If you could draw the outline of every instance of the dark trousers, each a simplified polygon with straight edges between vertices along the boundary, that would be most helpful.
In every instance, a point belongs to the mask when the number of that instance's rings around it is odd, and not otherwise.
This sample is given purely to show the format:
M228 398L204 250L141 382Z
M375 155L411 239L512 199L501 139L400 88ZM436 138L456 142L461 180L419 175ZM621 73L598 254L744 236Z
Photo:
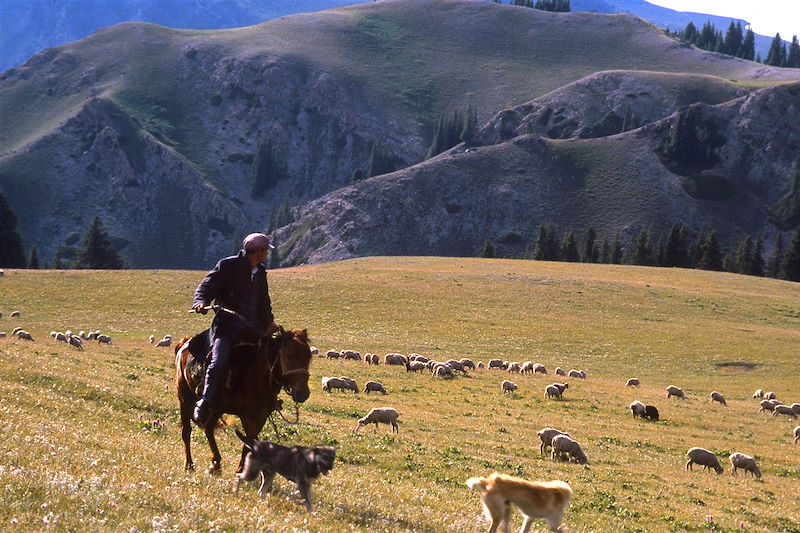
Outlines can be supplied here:
M204 403L210 406L214 406L217 399L219 389L226 377L229 367L233 339L223 334L217 332L212 342L211 359L206 370L203 398Z

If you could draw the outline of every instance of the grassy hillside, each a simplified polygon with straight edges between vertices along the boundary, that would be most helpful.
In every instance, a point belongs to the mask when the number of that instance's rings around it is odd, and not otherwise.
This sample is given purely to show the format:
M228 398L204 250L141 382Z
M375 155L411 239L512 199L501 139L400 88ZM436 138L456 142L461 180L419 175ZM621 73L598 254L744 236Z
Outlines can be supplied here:
M503 398L498 385L507 373L479 371L447 383L398 369L315 359L311 370L312 395L303 409L303 425L283 442L336 445L339 457L334 472L316 485L316 513L306 516L287 481L276 481L277 490L261 503L252 487L231 495L237 440L231 431L222 431L223 477L183 472L171 351L151 347L145 339L149 334L178 336L201 329L208 320L185 314L201 272L149 271L109 272L8 272L0 280L1 330L23 325L37 338L36 344L0 339L0 437L5 442L0 481L5 488L0 524L34 530L213 529L343 531L485 531L477 496L466 491L465 478L498 470L536 479L565 478L576 493L565 519L571 531L799 531L800 518L793 498L800 472L791 439L793 422L760 414L750 396L755 388L773 389L786 403L800 399L794 364L800 332L800 285L733 275L680 270L513 261L401 258L376 258L270 272L275 313L285 326L309 328L313 343L322 349L349 348L364 352L418 352L441 359L460 355L485 361L493 357L587 370L587 381L572 380L564 401L544 401L541 391L555 377L511 377L521 387L518 395ZM683 471L685 450L700 445L722 453L736 450L757 456L764 479ZM535 431L548 424L571 432L589 455L590 469L540 458ZM381 380L390 392L385 398L321 393L318 380L328 374ZM113 336L115 345L75 352L47 337L50 330L99 328ZM379 405L393 405L400 413L400 435L391 436L385 428L352 434L356 417ZM664 420L656 425L632 420L626 406L636 398L658 406ZM690 398L684 402L666 401L663 388L670 384L682 386ZM706 398L713 388L726 394L730 407L711 405ZM194 434L195 459L200 468L207 454L202 438ZM625 389L624 380L635 375L643 381L641 390ZM21 320L7 318L14 308L22 311Z

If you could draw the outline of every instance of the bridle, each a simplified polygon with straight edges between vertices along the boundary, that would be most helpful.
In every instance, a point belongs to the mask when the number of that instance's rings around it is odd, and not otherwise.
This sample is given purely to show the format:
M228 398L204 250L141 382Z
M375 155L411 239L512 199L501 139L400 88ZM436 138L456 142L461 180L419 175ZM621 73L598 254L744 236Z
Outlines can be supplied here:
M309 370L305 368L301 368L287 369L286 359L288 357L284 348L285 341L283 340L285 333L282 327L280 329L280 344L277 356L269 368L269 374L270 382L278 384L291 398L292 396L291 391L286 383L282 380L279 381L275 376L275 368L279 363L282 378L289 375L296 374L301 374L307 377L310 376ZM293 400L295 409L295 420L293 421L286 418L282 411L282 401L278 399L275 411L277 411L286 424L295 425L299 423L299 414L300 404ZM278 435L278 430L270 414L270 422Z

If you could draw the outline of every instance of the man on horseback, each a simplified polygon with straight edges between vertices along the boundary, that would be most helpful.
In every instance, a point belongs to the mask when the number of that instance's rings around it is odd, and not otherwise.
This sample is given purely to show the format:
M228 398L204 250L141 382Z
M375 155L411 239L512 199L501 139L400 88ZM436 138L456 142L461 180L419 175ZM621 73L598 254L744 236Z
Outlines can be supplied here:
M219 387L225 378L229 368L231 349L235 342L245 336L269 335L278 330L272 311L264 263L272 246L268 237L260 233L252 233L243 240L243 248L238 255L223 258L196 288L192 310L203 314L207 313L207 308L212 301L229 311L221 311L215 316L210 330L211 358L206 370L203 395L194 408L193 419L198 425L204 426L218 396Z

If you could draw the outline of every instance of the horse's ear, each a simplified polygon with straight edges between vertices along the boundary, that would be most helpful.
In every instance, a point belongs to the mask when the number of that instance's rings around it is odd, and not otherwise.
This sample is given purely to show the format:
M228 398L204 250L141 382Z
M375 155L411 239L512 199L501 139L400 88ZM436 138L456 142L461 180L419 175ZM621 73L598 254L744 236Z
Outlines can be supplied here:
M297 335L297 336L303 343L307 343L308 341L308 336L307 329L302 329Z
M281 338L282 337L285 335L285 331L282 325L279 325L278 327L278 331Z

